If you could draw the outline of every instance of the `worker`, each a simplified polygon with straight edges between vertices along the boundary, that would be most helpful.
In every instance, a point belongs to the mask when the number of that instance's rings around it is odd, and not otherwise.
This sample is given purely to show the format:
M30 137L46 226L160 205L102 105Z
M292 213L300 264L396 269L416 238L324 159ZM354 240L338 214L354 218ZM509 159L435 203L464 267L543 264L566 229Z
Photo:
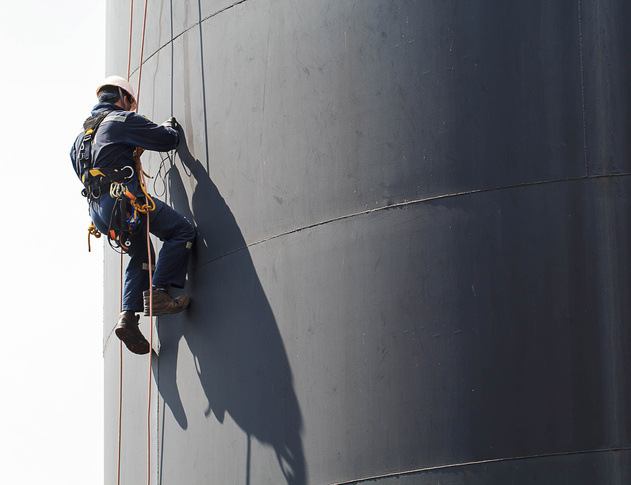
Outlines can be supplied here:
M169 292L170 287L184 288L190 251L195 238L195 228L185 217L160 200L152 199L156 209L149 212L149 231L163 241L152 279L152 292L149 291L149 273L146 225L146 215L139 217L132 203L133 199L149 204L137 172L134 156L137 148L165 152L176 148L179 142L178 124L173 117L159 125L136 113L136 100L132 86L126 79L112 75L97 87L98 100L70 152L74 170L85 186L82 194L87 197L92 220L98 231L105 234L130 257L125 273L121 313L114 331L132 353L143 354L150 352L150 345L138 327L140 316L135 314L144 311L144 315L161 315L182 312L189 304L190 298L183 294L174 298ZM153 246L149 242L153 260ZM121 186L125 195L121 195Z

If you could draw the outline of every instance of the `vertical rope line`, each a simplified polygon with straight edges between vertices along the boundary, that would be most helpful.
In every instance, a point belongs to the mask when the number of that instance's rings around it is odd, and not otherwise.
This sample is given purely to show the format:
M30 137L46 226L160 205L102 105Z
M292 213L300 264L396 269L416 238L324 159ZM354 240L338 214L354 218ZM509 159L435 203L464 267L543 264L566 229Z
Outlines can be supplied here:
M141 80L143 63L144 47L145 32L146 22L147 8L148 0L145 0L144 7L143 22L142 29L141 42L141 46L139 64L138 84L136 102L137 106L136 111L138 110L138 106L139 102Z
M589 176L589 157L587 143L586 107L585 90L584 50L583 47L583 28L582 13L581 0L578 0L577 4L578 6L578 23L579 45L580 69L582 114L582 122L584 145L584 154L585 176Z
M200 58L201 70L202 92L203 109L204 119L204 133L206 153L206 163L207 173L210 174L209 159L208 134L207 106L205 88L204 56L203 43L203 31L201 9L201 0L198 0L199 35L200 37Z
M174 53L173 30L173 0L170 0L170 28L171 50L171 105L170 116L173 116L174 86Z
M123 378L123 358L122 341L119 339L119 401L118 424L118 439L117 462L117 485L120 485L121 473L122 423L122 412L123 390L122 382ZM129 80L130 72L133 25L133 0L130 0L130 12L129 35L127 74L127 80ZM123 254L121 251L120 258L120 305L119 309L122 313L123 287Z
M149 320L150 324L149 329L149 342L150 346L149 359L148 392L147 415L147 451L146 455L147 459L147 485L151 484L151 459L150 455L151 449L151 431L150 427L151 409L151 383L153 344L153 311L152 306L153 296L152 273L152 263L150 233L150 210L147 213L147 226L146 230L148 259L149 291ZM139 64L138 84L136 102L136 111L138 111L140 96L144 49L148 0L145 0L144 7ZM146 185L144 174L141 170L142 184Z
M149 361L148 392L147 419L147 485L150 485L150 469L151 461L150 457L151 445L150 419L151 409L151 397L152 391L151 386L152 382L151 378L152 368L153 340L153 304L152 264L149 220L150 222L150 211L147 214L147 242L148 256L149 288L149 302L150 335L149 340L150 344Z
M120 485L121 469L121 442L122 420L122 387L123 371L122 373L123 365L123 357L122 342L123 341L119 340L119 393L118 434L118 440L117 463L117 484Z
M118 441L117 464L117 485L120 485L121 469L121 454L122 442L121 438L122 434L122 412L123 388L122 384L123 380L123 356L122 341L119 339L119 391L118 424ZM123 255L121 251L120 258L120 299L119 312L122 312L123 288Z
M174 53L173 30L173 0L170 0L169 4L170 8L170 30L171 52L170 94L170 116L173 117L174 95ZM156 484L159 485L161 482L161 464L160 447L161 443L160 436L160 403L158 394L156 405ZM152 320L153 307L152 303L153 289L152 278L150 275L150 317ZM157 361L157 369L156 382L159 382L159 361ZM153 331L151 334L151 348L153 345ZM165 182L165 202L167 197L166 190L166 179ZM168 152L167 155L172 164L171 156ZM162 432L164 435L164 421L162 424ZM151 381L150 379L149 391L151 394ZM148 417L150 412L150 403L148 409ZM164 408L162 414L164 420ZM149 428L149 419L147 425Z
M131 63L131 54L132 42L133 20L133 0L130 0L130 15L129 38L128 56L127 73L127 79L129 82Z
M150 485L151 478L150 471L151 462L150 457L151 442L150 423L151 397L151 383L153 336L153 322L152 299L153 295L152 286L152 264L150 234L150 213L147 211L147 239L148 265L150 292L150 341L149 364L148 402L147 421L147 484ZM145 0L143 18L139 64L138 85L136 95L136 113L138 110L139 103L143 60L147 9L148 1ZM122 400L122 340L119 345L120 358L119 373L119 429L118 474L117 483L120 484L121 430ZM129 39L127 74L127 80L129 81L131 69L132 36L133 32L133 0L130 0L130 16ZM122 287L123 277L123 256L121 252L121 312L122 310L122 303L123 291ZM144 173L140 170L139 176L142 177L142 183L145 184Z

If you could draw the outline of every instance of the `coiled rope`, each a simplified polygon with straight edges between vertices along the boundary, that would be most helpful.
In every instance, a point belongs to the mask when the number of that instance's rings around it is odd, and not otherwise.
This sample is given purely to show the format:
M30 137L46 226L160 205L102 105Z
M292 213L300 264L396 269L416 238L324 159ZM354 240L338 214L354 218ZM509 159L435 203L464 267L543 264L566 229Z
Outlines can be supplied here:
M94 222L91 222L91 224L88 228L88 240L87 238L88 244L88 250L90 253L91 249L91 241L90 237L93 236L97 238L97 239L101 237L102 233L98 230L94 224Z

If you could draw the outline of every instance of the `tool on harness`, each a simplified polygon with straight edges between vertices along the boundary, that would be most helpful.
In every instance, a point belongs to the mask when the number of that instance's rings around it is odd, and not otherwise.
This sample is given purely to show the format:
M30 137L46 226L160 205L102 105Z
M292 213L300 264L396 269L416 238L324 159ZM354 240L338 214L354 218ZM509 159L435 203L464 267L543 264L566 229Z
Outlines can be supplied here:
M103 195L109 194L111 198L115 199L108 230L108 242L112 248L127 251L131 245L130 236L139 225L140 221L137 197L129 191L126 184L131 181L136 171L128 166L121 169L93 169L88 171L89 175L84 184L84 189L81 193L91 201L97 200ZM101 234L92 222L88 230L88 248L90 252L90 235L100 238Z
M136 166L136 170L129 165L122 168L92 167L92 143L99 126L111 111L106 111L90 117L84 123L84 133L81 143L75 169L80 175L85 188L81 192L90 202L98 200L102 195L109 193L115 201L108 229L108 242L112 248L127 251L131 245L130 237L140 224L140 213L146 213L155 210L155 203L146 191L141 174L143 174L140 156L144 150L139 148L134 151L133 158ZM144 195L141 199L127 189L127 185L138 174L139 185ZM88 247L90 251L90 236L100 234L93 223L88 229Z
M123 250L127 250L130 245L129 236L138 223L137 209L129 209L129 199L135 201L136 197L126 189L126 184L132 180L136 172L130 165L122 168L93 167L92 158L92 144L99 126L111 111L104 111L88 118L83 124L84 132L78 154L75 170L80 174L84 187L81 193L90 202L98 200L102 195L109 193L116 201L110 222L108 233L108 241L113 248L113 243ZM101 234L92 222L88 230L88 248L90 252L90 238L93 234L97 239ZM113 223L117 226L115 231Z
M131 236L140 226L142 222L141 215L155 210L155 204L152 198L148 194L141 179L139 185L143 192L143 196L137 196L129 190L127 184L131 177L127 177L121 176L119 172L115 171L110 179L105 175L99 180L104 181L111 181L108 188L110 197L116 201L113 208L109 225L108 236L108 242L113 249L119 249L126 252L131 246ZM134 158L140 171L143 171L138 156L135 152ZM128 166L120 170L134 173L136 173ZM111 180L120 176L120 180Z
M109 227L108 241L111 247L125 251L129 249L131 245L130 237L141 224L139 204L135 195L129 191L126 185L121 183L113 182L110 186L110 196L117 201L114 205ZM114 223L119 229L118 231L113 229Z
M124 184L132 180L135 173L134 169L130 165L122 168L95 168L87 170L84 174L82 180L84 187L81 193L84 197L88 198L89 201L96 200L104 193L109 192L112 184Z

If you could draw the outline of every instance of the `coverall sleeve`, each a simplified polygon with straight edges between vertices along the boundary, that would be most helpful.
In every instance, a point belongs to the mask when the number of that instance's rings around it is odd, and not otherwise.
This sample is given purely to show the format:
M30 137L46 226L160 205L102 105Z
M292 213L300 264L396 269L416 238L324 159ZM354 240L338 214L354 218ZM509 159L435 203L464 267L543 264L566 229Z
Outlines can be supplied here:
M168 151L176 148L179 142L179 134L175 129L168 127L156 124L141 115L131 112L124 122L123 141L127 144L148 150L157 151Z

